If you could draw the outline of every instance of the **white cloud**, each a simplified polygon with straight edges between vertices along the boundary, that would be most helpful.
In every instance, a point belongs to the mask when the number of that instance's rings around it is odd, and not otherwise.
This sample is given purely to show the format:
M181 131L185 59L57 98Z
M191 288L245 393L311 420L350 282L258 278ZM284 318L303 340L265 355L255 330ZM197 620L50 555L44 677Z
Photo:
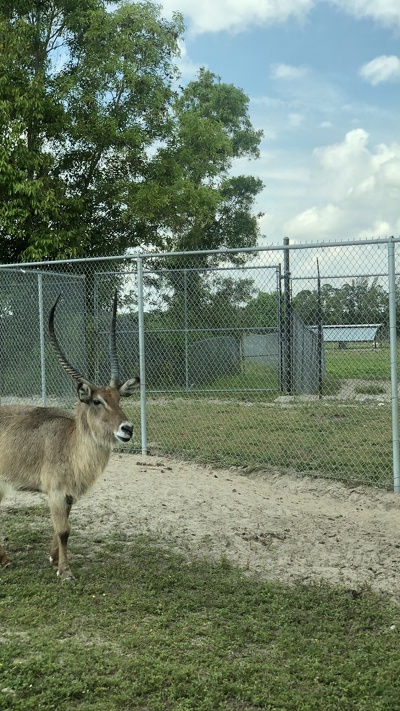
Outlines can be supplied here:
M295 80L304 76L307 72L307 68L303 66L298 67L282 63L271 65L270 74L271 78L277 80L281 79L286 80Z
M199 34L205 32L229 31L235 33L241 32L252 26L263 26L279 22L284 22L291 17L303 18L315 4L315 0L204 0L197 2L191 0L164 0L162 4L163 8L163 14L170 16L174 10L182 13L187 23L191 34Z
M318 238L322 240L330 236L340 234L343 228L344 216L340 208L332 204L320 207L314 206L303 211L290 220L285 223L285 232L292 237L305 239Z
M360 70L361 77L375 86L383 82L400 80L400 58L394 55L382 55L363 65Z
M400 25L400 5L399 0L331 0L331 2L343 10L359 19L364 18L370 18L381 24L387 26Z
M192 0L162 0L161 4L165 16L171 17L173 12L177 11L183 14L190 33L194 35L209 32L227 31L237 33L244 31L253 26L264 26L284 22L291 18L304 19L319 0L203 0L199 3ZM393 26L400 25L400 0L325 0L358 19L369 18L385 26Z
M283 231L293 239L305 241L315 239L349 239L385 236L392 234L398 234L400 222L398 214L398 206L400 198L400 144L380 144L370 148L368 132L360 128L349 132L341 142L318 148L313 151L314 169L311 175L308 187L312 202L309 206L300 210L284 222Z
M325 169L332 169L334 170L348 168L354 165L354 169L358 171L358 167L361 162L363 157L367 156L366 146L368 141L368 134L364 129L360 128L347 133L343 142L315 149L314 154L321 166Z
M382 144L376 145L372 151L369 147L369 134L362 128L351 130L346 136L343 142L315 149L313 153L318 167L329 182L330 194L340 201L350 196L364 196L369 193L369 200L383 200L385 193L393 188L400 189L400 145L396 143L390 145ZM400 198L400 192L396 198Z
M362 239L374 239L374 238L390 236L392 235L392 227L387 221L381 220L376 220L371 227L366 228L359 233L359 238Z

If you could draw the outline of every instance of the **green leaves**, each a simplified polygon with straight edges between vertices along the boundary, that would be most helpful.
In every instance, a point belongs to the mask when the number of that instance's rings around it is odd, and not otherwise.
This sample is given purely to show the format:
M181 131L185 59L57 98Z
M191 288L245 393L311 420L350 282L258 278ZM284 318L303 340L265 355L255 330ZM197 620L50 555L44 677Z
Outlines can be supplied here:
M224 83L209 71L201 70L197 79L177 91L177 71L174 62L179 53L178 41L183 31L182 18L176 13L169 22L160 15L160 8L150 1L118 3L117 7L101 0L15 0L11 3L0 1L0 261L122 253L129 247L154 245L159 249L198 249L223 246L253 245L257 238L257 219L250 213L256 196L262 187L261 181L245 176L233 178L229 175L235 157L257 157L261 133L253 129L248 114L248 98L240 89Z
M324 324L387 323L387 295L379 283L377 276L371 280L367 277L360 277L338 288L328 284L324 284L321 289L321 295ZM317 290L309 291L305 290L298 293L292 301L297 312L307 324L315 324L317 319Z

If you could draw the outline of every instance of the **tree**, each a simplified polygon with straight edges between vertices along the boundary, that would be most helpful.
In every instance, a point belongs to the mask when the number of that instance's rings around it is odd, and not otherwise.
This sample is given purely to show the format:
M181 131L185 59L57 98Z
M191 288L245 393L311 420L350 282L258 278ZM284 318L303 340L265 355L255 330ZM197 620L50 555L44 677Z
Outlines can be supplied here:
M256 297L249 302L243 310L242 317L243 326L256 328L257 327L263 328L268 327L277 327L279 318L279 296L277 292L259 292Z
M250 213L254 199L262 187L262 181L251 176L232 176L228 174L234 159L245 156L257 158L261 132L253 129L248 114L248 99L241 90L231 85L223 84L212 72L201 69L197 80L190 83L174 101L174 124L169 138L149 166L146 183L132 186L137 196L136 211L143 209L143 198L146 202L146 213L152 215L153 223L163 226L161 247L180 250L213 249L220 247L254 246L257 239L257 217Z
M388 305L388 298L386 293L376 277L371 280L367 277L360 277L344 284L340 288L336 288L329 284L322 285L321 296L323 319L324 324L336 325L340 324L387 323ZM294 308L306 324L312 325L316 324L317 314L317 291L303 290L293 298Z
M313 325L317 323L318 303L318 296L316 290L301 290L293 299L293 305L296 312L301 318L304 323L308 325Z
M371 283L369 277L360 277L351 281L351 284L345 284L341 289L343 323L382 323L387 320L388 306L388 297L382 286L378 282L378 277L373 278Z
M155 317L148 314L147 318L154 324L160 314L164 330L167 324L171 329L182 329L186 327L190 330L203 330L236 329L242 326L244 307L251 299L254 289L254 281L250 278L236 278L222 276L217 272L212 271L200 273L198 271L182 270L174 273L173 288L168 292L162 290L163 310L154 309Z
M253 202L263 184L251 176L231 176L229 172L236 157L256 157L261 134L253 129L248 114L248 99L241 90L221 82L213 73L203 70L187 87L177 89L178 74L174 64L183 30L182 16L175 14L170 22L161 17L159 7L149 1L110 3L105 0L0 0L0 261L120 254L131 248L182 250L255 245L257 238L257 218L252 214Z

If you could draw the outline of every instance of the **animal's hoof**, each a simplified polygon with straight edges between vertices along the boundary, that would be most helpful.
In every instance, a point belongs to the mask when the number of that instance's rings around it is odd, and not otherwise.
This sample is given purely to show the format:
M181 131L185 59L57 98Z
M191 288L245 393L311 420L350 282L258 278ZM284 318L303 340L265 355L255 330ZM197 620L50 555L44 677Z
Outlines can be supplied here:
M57 570L57 577L64 581L70 582L74 582L75 580L74 576L70 570L65 570L63 571Z
M0 566L4 568L6 568L10 566L12 562L11 559L8 558L8 556L3 556L0 560Z

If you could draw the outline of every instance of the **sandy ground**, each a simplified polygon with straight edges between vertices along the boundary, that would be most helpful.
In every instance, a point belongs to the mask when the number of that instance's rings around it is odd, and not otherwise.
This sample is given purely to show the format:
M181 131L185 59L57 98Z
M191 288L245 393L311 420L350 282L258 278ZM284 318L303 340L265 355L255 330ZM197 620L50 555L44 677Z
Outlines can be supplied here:
M222 555L248 572L257 574L265 579L287 581L317 581L324 579L357 591L367 584L376 590L388 592L393 598L400 600L400 495L365 487L349 488L337 482L305 478L270 470L247 475L235 470L215 470L194 464L157 457L140 457L128 454L114 454L105 473L89 493L76 504L71 515L72 536L77 529L89 538L102 538L108 532L122 530L124 534L149 533L188 556L200 555L218 559ZM42 496L18 493L9 495L3 502L2 509L42 502Z

